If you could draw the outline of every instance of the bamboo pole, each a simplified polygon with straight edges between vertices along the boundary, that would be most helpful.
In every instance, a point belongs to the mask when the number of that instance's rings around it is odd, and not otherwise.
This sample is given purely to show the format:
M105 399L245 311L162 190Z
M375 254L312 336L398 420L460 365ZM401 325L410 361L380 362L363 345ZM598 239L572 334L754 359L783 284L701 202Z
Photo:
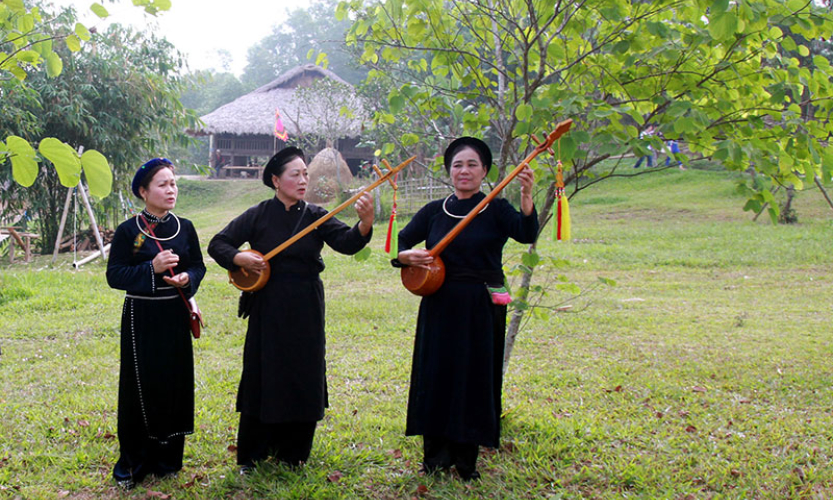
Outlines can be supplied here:
M78 188L90 219L92 229L102 258L106 260L106 254L104 247L103 240L99 231L93 211L86 192L86 188L81 180L79 182Z
M68 190L63 212L62 213L61 219L57 236L55 243L53 254L51 262L53 264L56 262L60 248L60 245L64 230L68 212L72 197L72 193L74 188L68 188Z

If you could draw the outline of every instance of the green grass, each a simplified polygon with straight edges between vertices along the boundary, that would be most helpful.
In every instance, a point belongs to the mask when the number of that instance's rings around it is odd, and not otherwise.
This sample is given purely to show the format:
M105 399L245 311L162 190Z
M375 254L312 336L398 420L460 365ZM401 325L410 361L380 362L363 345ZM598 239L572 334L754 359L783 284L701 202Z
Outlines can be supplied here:
M503 447L480 454L481 482L466 485L448 476L420 477L421 440L403 436L417 298L405 291L382 253L385 225L376 225L371 259L361 262L326 251L324 279L327 298L328 370L331 406L318 428L310 462L299 472L268 464L247 479L237 475L233 451L237 421L234 404L246 324L235 317L237 294L218 265L212 263L198 298L210 324L195 345L197 410L195 434L186 439L185 469L177 479L148 480L129 495L119 494L109 476L119 449L115 437L121 293L106 287L103 263L95 261L74 272L65 257L52 269L47 255L27 265L0 267L0 498L146 498L161 492L175 498L271 498L328 499L463 498L828 498L833 496L833 380L830 320L831 213L817 191L802 193L796 202L800 224L775 227L740 210L744 201L734 194L734 175L714 171L668 170L651 175L607 180L571 201L574 242L552 242L548 233L540 243L540 255L569 261L569 265L542 264L534 282L551 288L543 305L573 304L571 311L531 317L518 339L504 386ZM227 221L271 193L257 182L182 181L178 212L194 221L204 245ZM552 289L562 275L586 290L580 297ZM506 265L514 265L523 246L509 244ZM593 288L600 276L615 280L616 286Z

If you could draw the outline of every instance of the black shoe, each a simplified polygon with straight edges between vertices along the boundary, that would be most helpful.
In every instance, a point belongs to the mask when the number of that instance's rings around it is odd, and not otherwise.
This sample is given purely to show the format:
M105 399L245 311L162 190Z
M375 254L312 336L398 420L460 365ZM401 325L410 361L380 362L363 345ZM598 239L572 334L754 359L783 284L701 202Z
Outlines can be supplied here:
M479 480L481 477L480 473L475 470L471 472L467 472L463 473L458 471L460 476L464 481L469 482L467 481Z

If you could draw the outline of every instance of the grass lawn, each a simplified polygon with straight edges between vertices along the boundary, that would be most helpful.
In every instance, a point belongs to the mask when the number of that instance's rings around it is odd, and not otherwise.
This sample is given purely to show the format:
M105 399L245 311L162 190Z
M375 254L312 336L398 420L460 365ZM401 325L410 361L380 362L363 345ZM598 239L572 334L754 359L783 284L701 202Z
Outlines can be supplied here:
M385 224L377 224L371 259L361 262L329 251L325 252L330 407L317 432L310 462L299 472L268 463L246 478L238 476L233 449L238 416L234 407L246 323L236 318L237 292L212 261L198 298L210 325L194 344L196 367L196 433L186 439L185 468L176 479L148 479L128 495L117 491L109 474L118 454L116 427L121 292L106 287L103 263L95 261L74 272L66 255L54 269L46 255L27 265L0 266L0 498L286 498L299 499L606 498L681 499L736 498L833 498L833 337L830 326L833 214L817 191L802 192L795 203L799 224L772 227L765 214L754 224L735 191L732 173L668 170L638 177L606 180L571 201L574 242L552 242L548 227L538 249L542 256L568 260L569 265L541 264L534 280L551 290L542 305L572 304L570 311L532 316L519 336L504 384L503 444L499 450L482 450L479 466L484 478L469 485L447 475L420 477L421 439L403 436L417 298L405 291L383 254ZM271 193L258 182L182 181L177 213L194 221L204 246L230 219ZM554 288L564 278L588 292L578 297ZM508 268L517 263L522 246L511 242L505 253ZM615 287L595 287L600 277L615 280Z

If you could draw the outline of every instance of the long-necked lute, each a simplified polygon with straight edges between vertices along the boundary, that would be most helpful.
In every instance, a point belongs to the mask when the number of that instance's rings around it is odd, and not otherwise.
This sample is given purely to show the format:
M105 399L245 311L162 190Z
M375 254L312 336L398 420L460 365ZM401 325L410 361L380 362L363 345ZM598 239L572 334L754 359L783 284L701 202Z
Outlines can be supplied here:
M393 175L404 168L416 158L415 155L399 165L391 169L371 184L360 191L343 203L294 235L269 252L264 255L254 249L242 250L246 252L251 252L261 256L266 263L266 267L259 274L250 272L241 267L229 272L229 282L237 288L243 291L250 292L258 291L264 287L271 275L269 260L343 210L351 205L363 195L391 179Z
M445 276L445 266L439 255L451 242L498 194L504 188L539 154L548 150L552 153L551 147L553 143L569 130L573 121L569 119L559 123L542 143L532 136L537 144L536 148L462 219L453 229L428 252L434 261L425 266L408 266L401 268L401 279L404 286L413 293L420 296L427 296L433 294L442 286Z

